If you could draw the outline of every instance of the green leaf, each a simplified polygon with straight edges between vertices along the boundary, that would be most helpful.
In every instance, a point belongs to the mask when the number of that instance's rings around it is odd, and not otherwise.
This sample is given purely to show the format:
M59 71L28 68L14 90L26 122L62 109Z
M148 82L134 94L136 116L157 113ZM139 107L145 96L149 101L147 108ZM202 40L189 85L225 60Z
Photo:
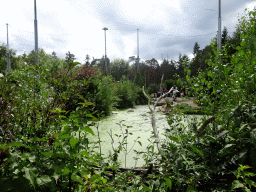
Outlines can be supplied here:
M215 137L219 138L223 136L230 131L224 131L222 132Z
M90 157L87 151L81 151L80 154L84 155L88 158L92 159L91 155Z
M252 186L256 187L256 183L248 178L246 178L244 179L247 184L251 187Z
M66 139L71 137L68 135L63 135L59 137L62 139Z
M235 161L242 158L246 155L247 151L247 149L245 149L243 150L239 153L233 156L233 159L232 157L231 161Z
M190 185L189 185L186 192L193 192L198 191L194 188L196 187L194 187Z
M71 147L74 148L75 146L79 141L78 139L72 138L70 140Z
M82 127L81 130L85 131L92 134L93 136L94 134L94 133L91 128L87 127Z
M46 141L46 139L45 138L41 138L35 137L30 140L32 141Z
M107 179L102 178L104 179L102 179L103 184L106 184L107 183Z
M19 142L13 141L15 142L11 142L11 143L7 145L15 147L20 146L28 147L28 146L20 142Z
M139 140L138 142L140 145L141 147L142 145L142 144Z
M52 176L56 181L61 177L61 174L57 174L55 171L54 173ZM60 167L56 166L58 167L54 167L55 170L57 169L59 173Z
M204 138L208 140L208 141L215 142L216 142L216 141L215 137L208 135L207 134Z
M24 154L21 154L21 157L25 159L28 159L28 156Z
M10 92L11 88L9 83L7 86L7 91Z
M232 150L228 149L234 145L236 144L228 144L226 145L225 146L225 147L219 151L219 154L223 156L224 155L226 155L232 152L230 151Z
M96 120L96 116L95 118L92 114L86 114L87 117L90 117L94 119L95 120Z
M169 135L168 137L170 137L168 138L177 143L179 143L179 142L178 138L177 138L173 136Z
M97 181L100 177L100 175L96 174L92 176L90 180L92 182Z
M172 143L168 143L171 149L177 150L176 149L177 147L178 146Z
M70 173L71 171L65 167L66 168L62 171L63 175L66 175Z
M172 186L172 183L170 179L168 178L164 178L166 181L166 183L170 190L171 190Z
M223 149L229 148L230 147L236 144L228 144L226 145L225 146Z
M204 158L203 153L197 148L193 146L190 146L194 152L196 152L201 156L203 157L201 158Z
M239 187L243 188L244 186L242 182L238 180L234 180L232 183L232 189L241 188Z
M6 149L10 147L7 146L2 144L0 144L0 148L2 149Z
M39 186L47 184L51 182L52 182L52 181L49 176L45 175L42 176L36 179L37 183Z
M31 153L25 153L27 156L29 161L31 162L35 162L36 160L36 155Z
M79 175L73 174L71 175L71 179L77 181L81 184L83 184L83 182L81 178L82 177L77 176Z
M60 144L60 143L56 141L54 143L55 148L56 148L61 145Z
M36 178L38 174L37 172L39 171L35 168L25 168L25 172L24 177L30 181L30 183L34 188L35 189L37 183L36 182Z
M41 154L45 156L51 157L53 154L52 152L42 152Z
M143 187L143 191L147 191L151 192L151 189L144 184L142 184Z

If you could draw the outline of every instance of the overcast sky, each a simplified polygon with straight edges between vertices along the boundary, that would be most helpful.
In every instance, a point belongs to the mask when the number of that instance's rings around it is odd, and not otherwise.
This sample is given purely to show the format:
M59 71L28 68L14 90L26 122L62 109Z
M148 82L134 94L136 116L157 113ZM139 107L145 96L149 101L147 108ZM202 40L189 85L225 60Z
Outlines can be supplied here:
M37 12L38 28L39 48L43 48L47 53L56 52L58 57L65 58L65 54L69 51L76 56L76 61L84 63L86 54L95 58L101 58L105 53L105 38L103 28L107 27L106 35L107 47L107 56L112 60L116 58L122 58L126 60L131 56L137 56L137 29L139 29L139 55L142 60L146 60L154 58L161 62L162 58L177 60L180 53L185 54L192 58L193 46L197 41L202 49L210 43L211 39L216 36L218 28L218 0L105 0L37 0ZM24 52L28 53L33 50L35 45L34 36L34 0L4 0L1 2L0 21L0 43L7 43L7 34L6 23L9 23L9 47L16 50L18 55ZM231 37L238 22L238 13L243 14L245 7L252 11L256 4L255 0L222 0L221 4L222 14L222 30L225 25Z

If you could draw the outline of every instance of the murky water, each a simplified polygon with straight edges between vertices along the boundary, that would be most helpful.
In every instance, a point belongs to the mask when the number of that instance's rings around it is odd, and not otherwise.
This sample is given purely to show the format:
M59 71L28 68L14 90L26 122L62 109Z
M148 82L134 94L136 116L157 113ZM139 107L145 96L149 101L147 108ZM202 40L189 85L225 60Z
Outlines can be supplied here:
M119 141L122 141L123 136L118 138L114 135L122 135L122 130L124 134L126 129L129 125L128 131L133 134L128 136L128 146L127 144L129 154L127 156L127 162L126 167L135 167L135 160L132 158L136 156L134 150L147 152L146 147L151 143L147 140L153 135L152 133L153 129L151 123L151 114L148 112L150 111L147 105L139 105L134 108L121 111L113 111L113 114L105 119L101 120L99 123L99 133L100 137L103 156L107 157L110 150L113 155L112 140L109 134L112 129L112 134L114 141L113 145L116 149L119 145ZM166 129L170 127L167 121L167 117L161 113L156 113L156 124L160 139L161 140L165 139L164 133ZM89 142L98 141L97 131L96 127L91 127L95 135L88 135ZM125 167L124 158L125 160L125 155L122 150L119 155L118 160L122 163L121 167ZM182 125L186 126L189 121L193 121L192 114L186 118L183 118ZM144 166L145 162L141 156L137 162L136 167ZM137 141L134 145L134 139L135 141L139 135L140 139L138 140L142 143L142 147ZM95 151L99 152L99 148L94 148ZM88 146L93 147L93 145L91 144ZM122 121L120 125L116 124L121 122Z

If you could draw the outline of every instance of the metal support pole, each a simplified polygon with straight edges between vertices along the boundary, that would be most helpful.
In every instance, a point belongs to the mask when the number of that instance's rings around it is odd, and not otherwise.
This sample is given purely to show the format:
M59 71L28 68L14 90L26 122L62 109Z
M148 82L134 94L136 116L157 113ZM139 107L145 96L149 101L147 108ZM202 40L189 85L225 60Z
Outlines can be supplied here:
M34 10L35 14L34 25L35 41L35 51L36 63L39 67L38 49L38 32L37 23L37 19L36 4L36 0L34 0ZM38 73L37 78L40 79L40 75Z
M138 74L139 64L139 29L137 29L137 72Z
M10 63L9 52L9 48L8 35L8 23L6 24L7 26L7 66L8 74L10 74Z
M102 29L105 30L105 62L106 72L106 76L107 74L107 61L106 48L106 30L107 30L109 29L105 27L105 28Z
M221 33L221 0L219 0L219 10L218 25L218 39L219 51L221 51L221 38L222 40Z

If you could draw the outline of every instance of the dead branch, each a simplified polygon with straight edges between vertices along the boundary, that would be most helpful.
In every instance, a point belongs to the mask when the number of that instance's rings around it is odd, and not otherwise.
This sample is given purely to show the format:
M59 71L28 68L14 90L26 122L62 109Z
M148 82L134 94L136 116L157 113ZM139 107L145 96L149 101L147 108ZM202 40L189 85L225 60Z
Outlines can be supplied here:
M151 106L150 107L151 98L145 93L144 86L142 88L143 93L148 100L148 105L151 112L151 122L154 134L155 137L157 141L158 141L159 137L158 132L156 126L155 111L157 105L162 98L166 95L170 93L173 89L173 87L165 94L161 95L157 100L154 105L154 106L153 110ZM159 152L162 154L162 152L158 144L158 142L157 143L157 147ZM161 88L162 83L164 76L165 75L162 75L160 87Z

